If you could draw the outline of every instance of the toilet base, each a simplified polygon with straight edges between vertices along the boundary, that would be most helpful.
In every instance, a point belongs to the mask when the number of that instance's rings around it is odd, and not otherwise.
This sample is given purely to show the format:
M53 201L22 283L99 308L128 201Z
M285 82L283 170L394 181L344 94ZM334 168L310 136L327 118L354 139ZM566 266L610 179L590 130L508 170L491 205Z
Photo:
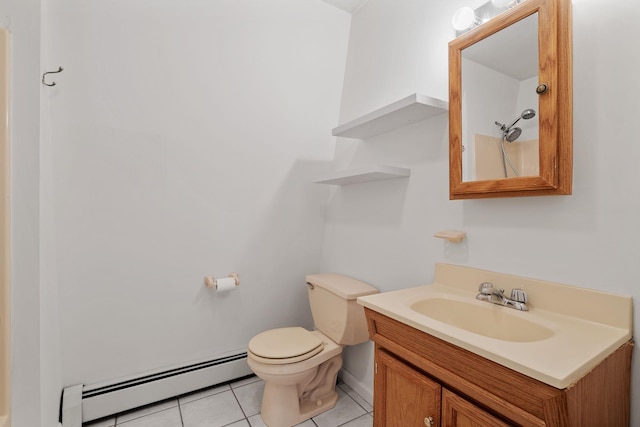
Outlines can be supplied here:
M338 399L338 393L334 391L328 396L319 404L315 402L308 401L301 404L301 414L302 418L295 423L297 424L305 420L313 417L333 408L336 404Z
M283 407L282 405L274 404L267 399L262 402L261 416L264 423L269 427L291 427L333 408L336 404L338 399L338 394L335 390L319 403L312 401L301 402L297 413L288 408ZM268 396L265 386L265 395Z
M261 416L267 427L290 427L300 423L332 408L336 405L338 394L336 390L337 375L342 365L341 347L336 347L326 354L333 356L319 365L296 373L288 373L284 375L277 375L258 368L253 360L249 358L249 364L256 374L264 380L265 384L261 408Z

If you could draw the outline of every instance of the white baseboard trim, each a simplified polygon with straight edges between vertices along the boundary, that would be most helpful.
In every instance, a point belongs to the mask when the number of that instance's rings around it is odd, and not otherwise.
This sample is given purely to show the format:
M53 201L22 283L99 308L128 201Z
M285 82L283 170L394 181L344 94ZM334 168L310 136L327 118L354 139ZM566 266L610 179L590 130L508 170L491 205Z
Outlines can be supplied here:
M82 395L83 385L81 384L64 388L63 394L62 411L62 426L67 427L82 427Z
M372 388L364 384L349 372L344 369L340 371L340 377L344 383L350 387L368 403L373 407L373 392Z
M243 352L225 357L218 358L194 364L189 364L162 371L149 375L140 374L139 377L105 386L89 385L82 390L82 421L86 422L166 399L214 385L223 383L252 374L247 362L247 353Z

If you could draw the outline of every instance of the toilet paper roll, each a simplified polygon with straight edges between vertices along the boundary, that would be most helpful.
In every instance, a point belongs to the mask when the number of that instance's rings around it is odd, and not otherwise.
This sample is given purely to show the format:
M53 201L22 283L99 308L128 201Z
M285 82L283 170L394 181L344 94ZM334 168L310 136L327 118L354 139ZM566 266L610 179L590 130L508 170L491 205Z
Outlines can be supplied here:
M226 291L232 290L236 288L236 279L232 277L227 277L229 278L224 278L216 279L216 288L217 292Z

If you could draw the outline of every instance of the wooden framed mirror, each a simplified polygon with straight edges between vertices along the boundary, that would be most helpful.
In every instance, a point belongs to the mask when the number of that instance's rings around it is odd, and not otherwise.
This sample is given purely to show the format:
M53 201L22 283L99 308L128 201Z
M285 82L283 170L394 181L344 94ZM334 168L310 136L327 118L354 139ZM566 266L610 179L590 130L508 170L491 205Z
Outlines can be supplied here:
M571 0L526 0L449 43L449 111L450 199L460 199L572 194L572 77Z

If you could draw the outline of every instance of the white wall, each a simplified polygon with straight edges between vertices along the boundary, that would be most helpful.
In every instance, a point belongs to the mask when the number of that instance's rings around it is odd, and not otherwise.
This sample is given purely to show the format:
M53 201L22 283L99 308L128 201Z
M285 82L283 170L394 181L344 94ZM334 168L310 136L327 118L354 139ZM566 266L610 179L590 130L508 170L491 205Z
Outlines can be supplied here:
M351 16L318 0L222 0L214 2L157 0L93 2L66 0L50 3L50 47L47 57L51 66L63 65L66 71L55 77L58 85L48 92L52 131L50 163L53 218L47 231L56 257L50 271L59 288L64 384L91 383L224 354L245 347L251 337L264 329L287 325L311 326L304 275L319 271L327 187L312 184L313 178L330 168L335 142L329 131L337 123ZM203 286L204 274L224 275L238 271L242 285L227 295L217 295Z
M462 109L463 119L462 125L463 165L463 181L469 181L476 180L475 161L475 143L476 133L500 138L502 134L499 127L495 125L496 121L508 125L516 116L516 106L520 87L520 83L517 79L494 70L486 66L463 57L462 61L463 79ZM500 155L498 150L495 155Z
M40 280L41 273L46 273L49 257L45 246L41 246L43 235L41 222L47 215L46 203L41 203L43 184L46 192L46 180L42 183L41 164L41 101L40 68L43 7L40 0L1 0L0 8L3 24L10 30L12 58L11 73L11 105L12 253L12 281L11 285L12 301L12 404L12 425L16 427L29 426L57 426L60 394L62 388L59 345L59 322L57 316L56 285L48 280Z
M574 188L572 196L456 201L448 201L448 142L446 114L364 142L337 140L335 167L371 161L408 166L412 171L411 178L341 187L331 195L325 232L322 269L345 273L371 283L384 291L430 283L435 262L448 262L630 295L639 301L640 205L636 187L640 181L640 149L634 117L640 113L640 98L631 94L640 73L640 59L625 41L640 39L640 29L634 17L640 12L640 3L621 0L574 0ZM353 17L340 121L345 121L416 91L447 100L447 42L455 36L449 24L452 13L466 1L369 0ZM372 386L370 345L365 345L347 351L345 366L364 390ZM433 232L445 229L462 229L469 235L464 244L457 246L432 238ZM633 401L637 403L640 390L640 363L633 363ZM640 407L634 404L632 425L640 424ZM634 328L640 327L637 308Z
M56 256L54 221L55 217L53 209L54 203L52 154L55 147L52 138L49 96L56 93L51 88L38 84L41 90L40 107L39 187L40 191L39 204L40 216L39 220L40 240L40 303L41 319L40 323L41 343L41 376L40 385L42 396L42 425L47 426L55 425L60 408L60 401L63 384L62 379L61 338L59 308L59 288L57 280L55 260ZM48 14L49 2L43 2L41 12L41 64L42 72L58 69L55 58L48 58L49 47ZM56 78L48 80L55 82Z
M38 264L38 200L39 194L38 181L39 96L38 86L29 82L38 79L39 68L40 0L14 1L1 2L4 23L11 31L11 172L12 260L11 264L12 332L11 409L14 426L40 425L41 396L40 391L40 323Z

